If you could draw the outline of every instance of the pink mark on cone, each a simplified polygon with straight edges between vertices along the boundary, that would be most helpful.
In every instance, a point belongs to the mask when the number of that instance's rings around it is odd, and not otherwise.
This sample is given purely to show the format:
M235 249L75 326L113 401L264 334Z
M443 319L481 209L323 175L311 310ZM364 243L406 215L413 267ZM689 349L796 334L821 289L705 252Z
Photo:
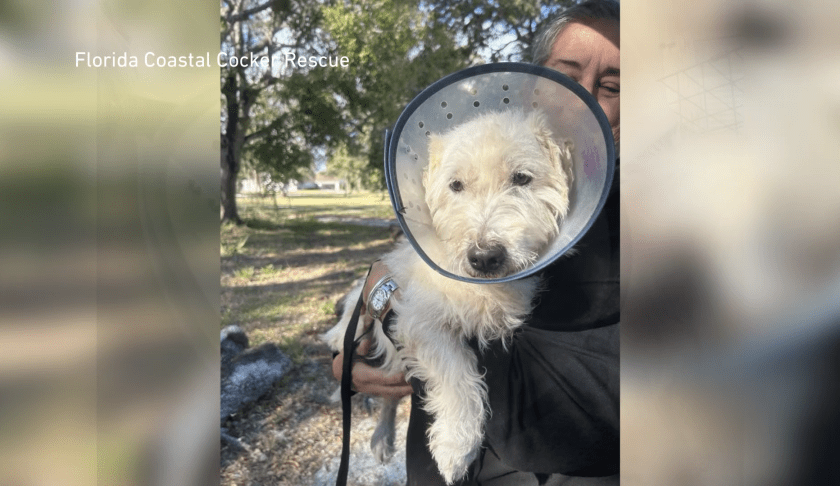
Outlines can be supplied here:
M591 177L600 170L601 166L597 149L593 146L587 146L582 150L582 154L584 162L584 171L587 177Z

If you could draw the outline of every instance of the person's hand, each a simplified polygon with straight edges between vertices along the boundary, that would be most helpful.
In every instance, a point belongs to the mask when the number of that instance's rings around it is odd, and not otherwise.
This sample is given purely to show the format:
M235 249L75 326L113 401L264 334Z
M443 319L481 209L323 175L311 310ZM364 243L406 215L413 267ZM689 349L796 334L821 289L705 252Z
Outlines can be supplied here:
M372 367L363 362L354 360L352 366L353 388L358 392L392 398L398 398L412 393L412 388L405 380L404 375L400 373L389 375L380 369ZM381 278L391 273L386 265L379 260L373 264L362 291L363 305L361 310L365 329L372 324L373 319L367 311L367 299L374 286ZM340 382L342 374L343 358L343 351L333 359L333 374ZM356 350L356 355L363 356L367 354L371 344L369 339L363 339Z
M399 398L412 393L412 387L405 380L404 375L400 373L389 375L379 368L374 368L363 362L354 360L352 367L353 389L359 392L389 398ZM342 374L343 351L334 358L332 365L333 374L340 382ZM363 340L357 348L356 353L361 356L368 353L370 345L370 340Z

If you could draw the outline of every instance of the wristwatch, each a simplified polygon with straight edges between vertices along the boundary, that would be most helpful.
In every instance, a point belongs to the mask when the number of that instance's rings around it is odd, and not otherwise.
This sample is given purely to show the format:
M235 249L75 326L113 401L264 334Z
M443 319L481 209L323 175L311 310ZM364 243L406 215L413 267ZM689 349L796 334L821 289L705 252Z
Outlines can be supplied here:
M376 283L369 295L368 300L368 309L369 313L374 320L379 320L384 309L386 308L391 296L399 287L391 277L387 275Z

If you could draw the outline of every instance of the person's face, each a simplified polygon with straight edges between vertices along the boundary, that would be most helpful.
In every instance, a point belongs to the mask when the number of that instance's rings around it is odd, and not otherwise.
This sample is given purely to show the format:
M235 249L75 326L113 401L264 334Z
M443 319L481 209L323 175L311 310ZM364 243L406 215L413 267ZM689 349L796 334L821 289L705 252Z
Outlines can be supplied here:
M579 83L596 98L606 115L617 143L619 134L620 80L619 25L616 21L601 19L593 21L581 22L577 21L567 24L556 38L549 57L544 65L567 75Z

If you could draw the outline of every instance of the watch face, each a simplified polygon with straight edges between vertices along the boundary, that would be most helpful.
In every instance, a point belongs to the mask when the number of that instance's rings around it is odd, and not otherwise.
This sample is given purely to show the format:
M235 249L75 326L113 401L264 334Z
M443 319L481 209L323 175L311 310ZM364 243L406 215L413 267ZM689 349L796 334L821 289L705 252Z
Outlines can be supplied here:
M388 297L387 293L384 288L379 288L374 294L371 304L373 308L378 311L383 309Z

